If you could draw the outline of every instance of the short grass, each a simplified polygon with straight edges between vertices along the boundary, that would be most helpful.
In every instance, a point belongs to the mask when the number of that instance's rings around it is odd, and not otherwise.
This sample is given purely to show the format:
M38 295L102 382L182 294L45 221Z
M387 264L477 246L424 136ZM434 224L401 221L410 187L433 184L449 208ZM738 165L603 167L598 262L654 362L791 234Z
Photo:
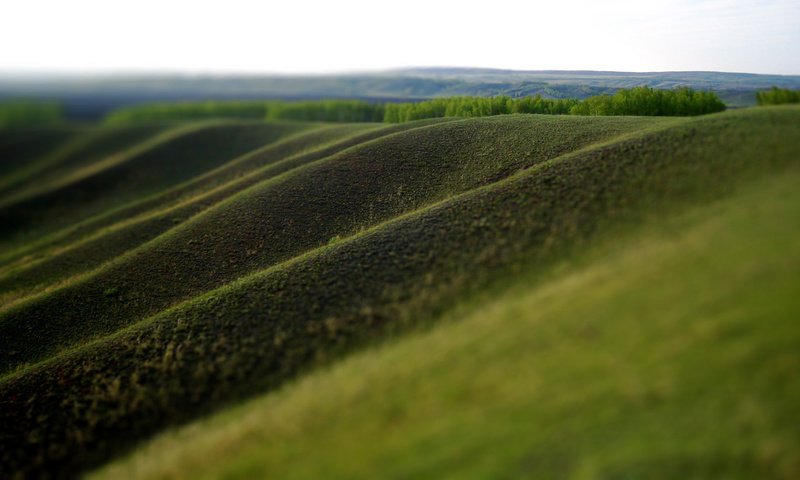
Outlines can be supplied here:
M234 409L164 435L91 478L575 478L769 478L792 479L800 475L800 440L795 421L800 403L800 383L791 380L800 367L800 301L800 191L800 170L755 184L733 197L646 229L627 239L608 239L550 273L545 282L529 271L504 281L504 292L481 296L446 314L443 325L371 350Z
M800 108L765 108L690 119L597 118L513 116L414 124L387 135L367 131L373 137L313 158L304 153L274 163L297 162L277 175L267 173L272 165L255 166L241 177L266 175L95 270L14 305L0 314L0 362L4 373L0 385L0 464L22 475L53 473L68 477L102 463L166 426L189 421L220 407L275 388L354 349L429 324L469 298L521 278L531 285L546 282L552 269L601 241L608 243L645 224L652 224L708 202L724 199L765 178L794 173L800 148Z

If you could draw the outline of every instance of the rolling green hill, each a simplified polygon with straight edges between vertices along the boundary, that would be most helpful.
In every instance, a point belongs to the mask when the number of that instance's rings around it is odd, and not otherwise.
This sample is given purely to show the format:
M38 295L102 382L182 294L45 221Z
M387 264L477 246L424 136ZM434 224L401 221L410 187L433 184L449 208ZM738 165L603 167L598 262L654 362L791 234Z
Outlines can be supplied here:
M670 425L670 418L682 405L692 411L735 400L743 378L730 378L706 400L691 391L723 372L727 343L687 332L688 358L660 345L667 331L692 327L692 310L722 297L708 316L709 325L748 329L761 310L758 289L749 301L741 293L754 265L763 267L761 290L776 285L775 329L754 338L748 348L797 366L788 344L799 339L789 320L797 308L790 290L796 257L796 198L788 195L800 152L800 108L771 106L693 118L511 116L434 120L388 125L219 121L80 132L33 157L65 168L51 178L0 203L4 251L0 259L0 424L0 463L10 472L72 475L100 465L157 432L277 387L360 346L377 347L200 426L198 445L163 438L128 464L187 476L276 472L307 458L295 476L317 477L326 470L340 476L442 476L460 466L490 477L501 471L616 475L630 470L648 476L676 458L680 464L669 477L731 472L730 461L742 452L749 456L742 475L784 478L796 471L796 432L780 428L799 392L779 383L762 383L758 393L787 403L756 405L769 418L746 441L725 443L725 430L681 451L653 445L653 458L636 454L635 439L647 429L674 428L674 439L688 438L693 423ZM659 372L659 358L677 386L650 423L626 419L617 395L649 395L648 386L628 386ZM347 410L354 425L369 422L378 441L347 432L346 423L320 421L337 408ZM316 447L324 438L341 438L340 449L367 440L366 459ZM572 329L602 330L590 338L600 350L578 357ZM707 359L716 369L683 388L683 377L692 373L687 359ZM586 401L598 400L600 418L573 416L587 376ZM226 441L240 452L210 469L203 462ZM593 449L606 428L624 432L618 448ZM749 375L780 375L790 367L742 363ZM619 346L621 359L649 358L630 374L608 357ZM527 421L551 422L545 434L499 427ZM551 379L562 389L554 402L527 380L545 388ZM709 270L680 256L684 243L697 259L707 254ZM665 291L640 280L653 274L661 264ZM416 387L428 392L419 417L411 397ZM786 253L772 270L759 252ZM598 322L615 338L641 319L642 329L608 341ZM348 395L366 395L364 410L353 411ZM533 365L509 375L490 375L520 362ZM678 302L694 285L710 296ZM473 391L468 365L488 383ZM537 339L558 349L541 359ZM471 423L482 409L501 415ZM288 417L303 429L273 427ZM727 277L725 267L744 272L737 282ZM375 398L359 386L374 378ZM249 434L258 424L276 435ZM762 218L756 215L761 204L774 207ZM563 458L575 444L580 458ZM659 307L685 308L683 317ZM321 404L310 388L331 399ZM172 462L150 452L162 449ZM253 413L267 403L274 411ZM717 237L730 248L714 248Z
M92 478L785 478L794 478L800 470L800 440L794 427L800 390L797 382L787 382L798 369L800 257L800 196L796 187L800 177L796 169L788 176L760 182L730 198L689 212L620 241L607 239L550 272L544 280L523 273L516 280L445 315L438 327L364 353L255 400L158 438L128 458L104 469Z
M55 127L46 127L5 130L0 130L0 181L0 189L4 189L17 178L23 177L32 166L37 164L37 160L42 156L58 147L80 132L79 128L59 126Z
M89 139L91 155L83 151L77 153L84 164L79 163L67 172L57 172L57 177L49 184L46 179L16 195L12 195L0 202L0 222L4 224L3 238L23 238L41 235L57 227L62 227L96 213L162 190L217 166L223 162L303 127L301 124L264 124L256 121L249 124L223 122L177 127L142 143L131 146L131 140L139 139L136 134L153 132L147 128L123 128L120 135L115 132Z

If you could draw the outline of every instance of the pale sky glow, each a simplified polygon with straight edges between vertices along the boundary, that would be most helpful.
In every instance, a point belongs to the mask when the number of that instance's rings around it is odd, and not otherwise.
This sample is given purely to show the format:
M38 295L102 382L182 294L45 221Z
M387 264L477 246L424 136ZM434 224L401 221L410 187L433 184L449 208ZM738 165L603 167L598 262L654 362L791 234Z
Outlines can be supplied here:
M123 72L314 73L375 70L413 66L465 66L522 69L570 69L637 71L704 70L762 73L800 74L800 0L610 0L604 1L550 0L546 2L498 0L470 1L407 0L392 2L349 0L313 1L255 1L229 0L216 2L152 0L125 1L75 0L10 0L0 6L0 71L71 72Z

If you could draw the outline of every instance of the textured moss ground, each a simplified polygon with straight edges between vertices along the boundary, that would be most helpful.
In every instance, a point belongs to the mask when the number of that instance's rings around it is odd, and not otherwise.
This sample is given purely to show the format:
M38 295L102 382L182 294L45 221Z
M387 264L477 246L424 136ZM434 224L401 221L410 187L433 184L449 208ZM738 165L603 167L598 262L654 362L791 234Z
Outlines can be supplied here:
M732 112L695 119L591 118L512 116L383 127L304 125L217 163L131 200L124 189L110 210L81 215L80 228L67 227L35 245L13 244L0 280L6 299L16 300L0 312L0 366L0 420L6 427L0 434L0 461L10 471L72 475L105 461L166 426L188 421L225 405L274 388L297 375L354 349L426 324L469 297L520 277L532 282L586 248L702 204L730 196L754 181L794 169L800 152L800 110L792 107ZM100 189L98 196L113 195L116 189ZM261 129L284 129L268 124Z

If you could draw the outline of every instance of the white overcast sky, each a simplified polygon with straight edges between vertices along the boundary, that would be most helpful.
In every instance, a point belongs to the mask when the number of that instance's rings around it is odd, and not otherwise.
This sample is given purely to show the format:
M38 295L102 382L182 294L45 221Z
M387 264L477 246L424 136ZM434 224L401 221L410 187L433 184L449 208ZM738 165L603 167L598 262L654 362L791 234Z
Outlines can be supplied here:
M544 2L497 0L474 1L399 0L394 2L349 0L225 1L113 0L1 0L0 5L0 72L251 72L318 73L373 70L412 66L465 66L522 69L581 69L636 71L707 70L764 73L800 74L800 0L548 0Z

